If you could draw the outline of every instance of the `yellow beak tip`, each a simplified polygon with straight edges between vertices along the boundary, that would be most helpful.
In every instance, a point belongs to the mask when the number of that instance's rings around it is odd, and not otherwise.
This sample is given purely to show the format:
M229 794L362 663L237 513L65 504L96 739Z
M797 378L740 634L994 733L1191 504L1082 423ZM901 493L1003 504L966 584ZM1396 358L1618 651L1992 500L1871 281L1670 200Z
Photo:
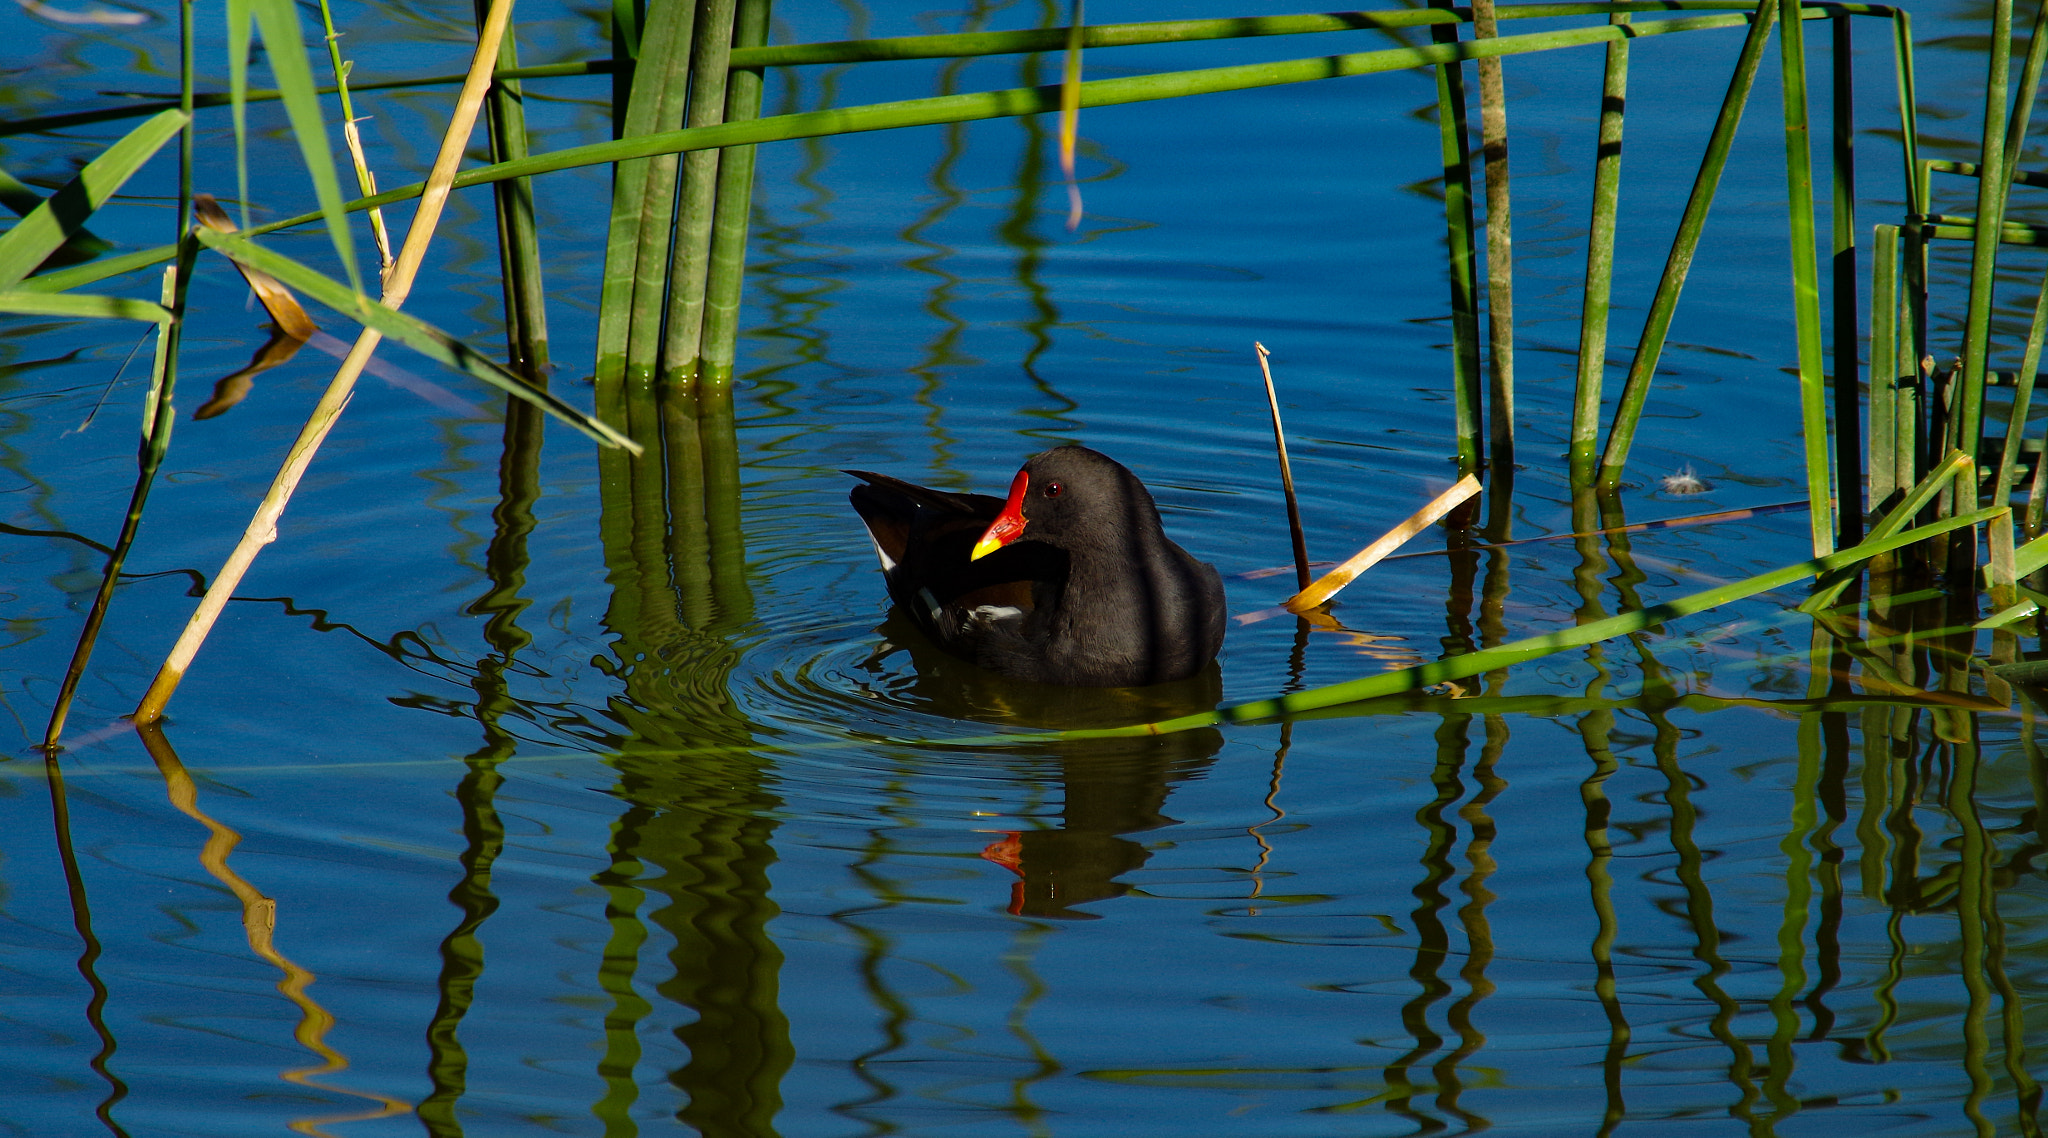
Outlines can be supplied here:
M975 561L1002 548L1002 543L992 538L984 538L973 547L969 556L969 561Z

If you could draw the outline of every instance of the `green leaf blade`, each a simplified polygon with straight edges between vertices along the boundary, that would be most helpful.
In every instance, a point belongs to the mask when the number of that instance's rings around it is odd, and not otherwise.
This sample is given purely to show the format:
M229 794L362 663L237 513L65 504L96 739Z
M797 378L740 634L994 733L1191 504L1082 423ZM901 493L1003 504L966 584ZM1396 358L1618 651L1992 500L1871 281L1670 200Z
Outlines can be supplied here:
M13 289L74 234L82 230L90 216L172 138L183 128L188 116L176 110L161 113L137 127L80 170L77 176L0 237L0 289Z
M0 291L0 312L27 315L67 316L104 319L124 319L163 324L173 319L169 310L156 303L130 298L62 293Z

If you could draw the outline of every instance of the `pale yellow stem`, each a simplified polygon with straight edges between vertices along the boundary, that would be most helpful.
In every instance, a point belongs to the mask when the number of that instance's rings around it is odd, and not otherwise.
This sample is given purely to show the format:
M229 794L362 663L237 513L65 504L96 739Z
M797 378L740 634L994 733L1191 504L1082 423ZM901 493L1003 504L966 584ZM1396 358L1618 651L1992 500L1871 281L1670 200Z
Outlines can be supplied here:
M1282 604L1290 612L1301 613L1323 604L1365 571L1480 491L1481 485L1475 477L1467 475L1452 487L1392 530Z

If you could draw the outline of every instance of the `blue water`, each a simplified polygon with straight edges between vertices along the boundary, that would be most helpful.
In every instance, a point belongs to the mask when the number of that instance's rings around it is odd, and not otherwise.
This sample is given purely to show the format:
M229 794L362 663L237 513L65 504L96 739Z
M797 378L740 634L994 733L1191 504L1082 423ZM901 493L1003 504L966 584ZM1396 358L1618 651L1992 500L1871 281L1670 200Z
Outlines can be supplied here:
M165 750L153 756L124 720L241 527L334 361L309 347L222 418L183 422L58 759L62 794L34 750L99 570L127 498L148 348L109 391L136 330L38 318L0 320L0 482L6 631L0 688L15 733L0 785L0 1127L17 1134L441 1134L1394 1135L1430 1132L2031 1134L2043 917L2031 704L1972 714L1807 703L1811 636L1794 587L1601 647L1541 659L1449 693L1307 719L1121 743L950 745L1004 727L1159 718L1169 697L1052 697L910 658L837 471L859 466L949 488L1000 489L1026 453L1069 439L1111 452L1152 486L1174 538L1224 573L1235 614L1286 596L1288 545L1252 341L1272 349L1314 556L1347 556L1454 479L1434 83L1407 72L1085 112L1081 228L1067 233L1050 121L998 120L762 148L735 406L744 565L709 604L678 569L706 556L685 501L671 501L671 560L607 561L607 477L584 437L551 426L511 606L493 592L502 400L395 345L379 352L403 385L368 379L172 705ZM1677 321L1620 502L1631 523L1803 499L1775 45L1771 48ZM1807 518L1796 511L1603 542L1388 561L1342 598L1339 632L1268 620L1233 628L1220 667L1226 702L1357 677L1573 624L1584 574L1608 614L1804 559ZM1567 445L1600 52L1586 49L1510 59L1521 455L1508 537L1570 533ZM1642 40L1634 49L1609 395L1616 391L1742 33L1734 29ZM139 28L64 24L10 8L9 115L82 108L176 86L170 10L97 4L150 16ZM539 181L556 391L587 407L609 175L590 169ZM494 352L503 339L489 200L458 194L408 311ZM769 82L770 113L1053 81L1057 58L810 69ZM1927 156L1969 158L1978 128L1982 13L1950 4L1916 14ZM467 5L336 7L357 81L462 69ZM1858 23L1858 232L1903 211L1887 25ZM179 403L186 412L263 340L239 277L209 256L196 275ZM777 42L1058 23L1050 9L783 6ZM445 91L359 95L372 162L386 186L418 177L446 111ZM1089 78L1387 46L1370 33L1093 52ZM536 151L605 138L607 78L530 83ZM310 202L280 111L251 110L257 220ZM160 157L92 227L127 247L165 241L174 164ZM119 135L114 124L0 140L0 166L40 185ZM522 10L522 62L605 55L601 25L577 10ZM229 120L205 111L197 185L235 195ZM1290 10L1093 4L1091 23ZM217 13L200 8L202 75L224 84ZM310 229L275 246L338 274L326 237ZM1955 251L1937 269L1949 340L1961 312ZM1713 490L1672 496L1659 479L1690 465ZM2031 301L2014 292L1999 325L2008 346ZM154 296L145 274L97 289Z

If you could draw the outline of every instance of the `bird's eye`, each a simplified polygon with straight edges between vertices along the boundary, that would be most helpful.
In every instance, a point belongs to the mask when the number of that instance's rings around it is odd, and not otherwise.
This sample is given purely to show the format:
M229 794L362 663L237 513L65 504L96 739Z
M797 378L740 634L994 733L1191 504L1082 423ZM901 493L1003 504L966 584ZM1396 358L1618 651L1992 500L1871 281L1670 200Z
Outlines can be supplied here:
M1053 498L1059 497L1063 493L1064 487L1060 482L1054 481L1049 483L1044 488L1043 493L1044 497Z

